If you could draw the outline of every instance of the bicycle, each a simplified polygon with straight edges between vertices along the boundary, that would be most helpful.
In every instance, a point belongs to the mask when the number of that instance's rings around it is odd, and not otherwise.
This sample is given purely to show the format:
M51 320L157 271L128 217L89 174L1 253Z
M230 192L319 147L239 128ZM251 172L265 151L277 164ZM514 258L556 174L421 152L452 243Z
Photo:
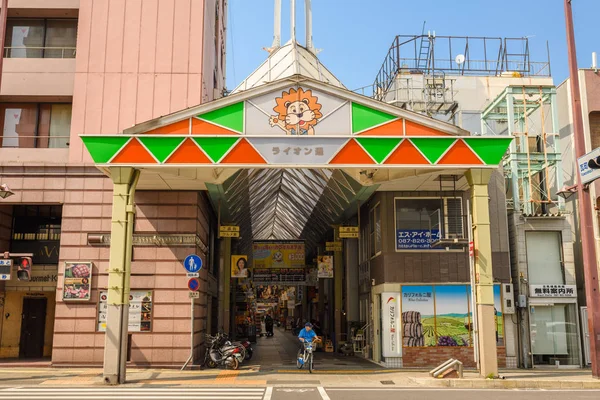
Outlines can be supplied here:
M299 350L296 358L297 368L301 369L308 364L309 373L313 373L313 360L314 356L313 354L314 350L313 347L314 343L319 342L319 339L315 339L311 342L303 341L304 347L304 351Z

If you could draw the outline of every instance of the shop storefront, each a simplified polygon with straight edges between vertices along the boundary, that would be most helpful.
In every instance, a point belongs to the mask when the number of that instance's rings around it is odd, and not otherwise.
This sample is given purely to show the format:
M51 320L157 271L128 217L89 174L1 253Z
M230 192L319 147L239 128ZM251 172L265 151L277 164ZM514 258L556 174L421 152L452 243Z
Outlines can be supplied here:
M561 367L569 366L576 367L581 366L581 350L579 338L579 331L577 299L577 290L572 277L563 267L564 253L562 249L562 234L558 231L526 231L526 240L528 276L529 288L528 309L531 362L534 367L544 366Z

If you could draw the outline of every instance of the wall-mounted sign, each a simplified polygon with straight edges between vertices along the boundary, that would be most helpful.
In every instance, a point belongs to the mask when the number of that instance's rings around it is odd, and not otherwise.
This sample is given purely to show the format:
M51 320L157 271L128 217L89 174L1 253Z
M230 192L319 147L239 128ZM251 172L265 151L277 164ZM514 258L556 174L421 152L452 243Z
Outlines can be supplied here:
M219 236L221 237L238 238L240 235L240 230L239 226L220 226L219 229Z
M339 230L339 237L342 238L358 238L359 236L359 227L357 226L348 226L346 227L340 227Z
M245 278L249 277L247 257L246 255L231 255L231 278Z
M152 317L152 291L131 291L129 299L129 315L128 332L147 332L151 331ZM99 296L98 313L98 331L102 332L106 332L106 321L108 305L108 293L105 291L101 291Z
M10 280L11 278L12 266L12 260L10 259L0 259L0 280Z
M402 355L401 337L400 330L400 293L394 292L385 292L381 294L382 308L382 353L384 357L401 357Z
M544 285L530 285L530 297L576 297L577 295L576 285L550 284L546 284Z
M58 281L58 266L44 266L46 267L37 266L31 271L30 280L28 281L11 280L6 282L6 287L14 287L45 288L42 290L56 290L56 286Z
M90 300L91 296L92 266L92 262L65 262L62 299L65 301L86 301Z
M342 251L342 246L343 246L342 242L326 242L326 251Z
M431 249L433 243L441 238L440 231L438 230L396 230L396 250L427 249Z
M333 256L322 255L317 257L318 273L318 279L325 278L333 278L334 273L333 268Z
M253 258L254 268L303 268L305 265L305 247L304 242L298 241L255 241L253 244Z

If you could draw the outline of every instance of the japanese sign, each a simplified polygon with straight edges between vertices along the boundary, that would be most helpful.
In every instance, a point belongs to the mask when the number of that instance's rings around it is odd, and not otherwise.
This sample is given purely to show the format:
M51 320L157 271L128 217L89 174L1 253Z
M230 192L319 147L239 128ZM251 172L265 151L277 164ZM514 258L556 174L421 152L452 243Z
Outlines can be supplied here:
M359 227L355 226L349 226L347 227L340 227L339 230L339 237L342 238L358 238L359 236Z
M322 255L317 257L318 273L318 279L327 278L333 278L334 274L333 267L333 256Z
M11 280L12 260L10 259L0 259L0 280Z
M247 278L249 277L247 257L246 255L231 255L231 278Z
M441 238L440 230L396 230L396 250L423 249L430 249L433 247L430 245Z
M312 136L300 138L296 137L286 138L287 137L267 138L251 138L252 145L266 158L269 163L278 164L293 164L306 165L326 163L333 158L341 146L345 143L346 139L340 138L321 138Z
M591 152L579 158L578 159L578 167L580 172L581 180L581 184L586 184L600 178L600 169L598 165L597 161L600 156L600 147Z
M92 263L91 262L65 262L62 299L65 301L88 301L91 297Z
M253 244L253 263L255 269L266 268L304 268L305 264L305 246L303 241L255 241Z
M400 324L400 301L399 303L400 293L395 293L385 292L381 294L382 306L382 352L384 357L400 357L402 354Z
M152 291L131 291L129 299L129 315L128 332L147 332L151 331L152 311ZM98 307L98 331L102 332L106 332L106 317L108 306L107 299L109 294L105 291L101 291Z
M284 283L288 282L291 283L304 284L306 278L304 269L280 269L267 268L263 269L254 269L253 280L254 282L275 283Z
M220 226L219 231L219 236L222 237L238 238L240 235L240 230L239 226Z
M343 250L342 246L343 246L342 242L326 242L326 251L341 251Z
M576 285L549 284L545 285L530 285L530 297L576 297L577 295Z

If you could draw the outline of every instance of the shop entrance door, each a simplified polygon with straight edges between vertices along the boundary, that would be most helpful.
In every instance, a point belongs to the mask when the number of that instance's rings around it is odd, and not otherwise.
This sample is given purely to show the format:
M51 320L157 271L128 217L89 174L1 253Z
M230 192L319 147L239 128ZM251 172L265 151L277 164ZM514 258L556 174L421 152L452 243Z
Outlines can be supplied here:
M25 297L23 300L23 308L21 329L20 342L20 347L19 358L39 358L43 357L44 336L47 302L47 298L31 298Z

